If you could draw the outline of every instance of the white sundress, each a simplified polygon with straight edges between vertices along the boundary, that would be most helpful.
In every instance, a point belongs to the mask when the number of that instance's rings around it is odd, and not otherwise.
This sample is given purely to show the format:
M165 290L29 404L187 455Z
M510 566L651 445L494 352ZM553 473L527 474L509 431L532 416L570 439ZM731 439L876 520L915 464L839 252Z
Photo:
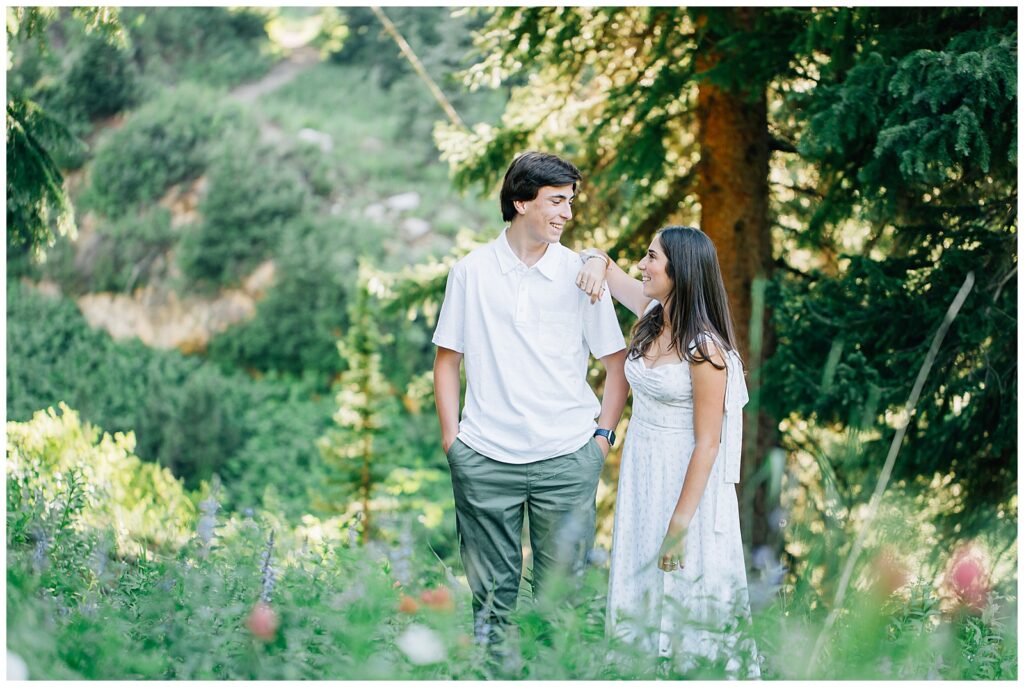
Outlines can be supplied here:
M626 360L625 373L633 392L633 410L625 441L618 484L610 568L607 622L608 633L638 645L655 656L671 657L682 669L696 665L697 659L724 660L730 677L759 678L760 674L755 645L747 636L750 614L735 484L739 481L739 466L742 440L742 409L748 398L740 359L734 351L725 356L728 374L722 440L703 495L687 531L683 569L665 573L658 568L656 558L680 494L694 445L692 381L687 361L648 368L642 358Z

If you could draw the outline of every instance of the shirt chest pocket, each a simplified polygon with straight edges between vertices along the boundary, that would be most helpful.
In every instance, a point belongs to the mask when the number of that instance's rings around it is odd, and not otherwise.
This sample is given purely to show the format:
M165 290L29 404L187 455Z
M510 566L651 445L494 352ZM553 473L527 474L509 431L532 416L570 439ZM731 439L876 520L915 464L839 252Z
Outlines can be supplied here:
M577 312L570 310L541 309L538 325L538 340L541 350L547 354L559 356L567 356L576 353L581 343L579 316Z

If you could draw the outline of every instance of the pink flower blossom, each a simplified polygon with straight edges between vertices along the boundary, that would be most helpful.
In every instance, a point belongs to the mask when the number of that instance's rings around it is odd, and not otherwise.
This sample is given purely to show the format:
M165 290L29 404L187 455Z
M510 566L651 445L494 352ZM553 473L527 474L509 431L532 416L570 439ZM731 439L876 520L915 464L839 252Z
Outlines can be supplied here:
M254 636L265 642L273 641L276 636L276 632L279 626L279 620L276 613L270 606L260 600L254 606L247 620L247 626Z
M952 555L946 575L946 581L948 586L964 606L974 611L979 612L983 610L987 604L989 590L989 583L985 565L981 552L972 544L966 544L958 547Z

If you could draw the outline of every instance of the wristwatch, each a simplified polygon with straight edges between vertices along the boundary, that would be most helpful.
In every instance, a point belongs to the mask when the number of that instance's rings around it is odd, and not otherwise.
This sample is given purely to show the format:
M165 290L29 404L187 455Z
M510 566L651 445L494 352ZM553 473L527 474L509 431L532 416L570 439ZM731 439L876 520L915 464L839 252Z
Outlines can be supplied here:
M605 438L608 442L609 446L614 446L615 442L615 434L614 430L610 430L601 428L597 428L594 432L593 436L601 436Z

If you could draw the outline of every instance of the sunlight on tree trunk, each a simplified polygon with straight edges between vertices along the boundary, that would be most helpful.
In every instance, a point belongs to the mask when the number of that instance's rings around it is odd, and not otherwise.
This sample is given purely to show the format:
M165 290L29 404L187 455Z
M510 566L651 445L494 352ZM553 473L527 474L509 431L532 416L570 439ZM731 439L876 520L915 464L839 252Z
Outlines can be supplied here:
M771 337L766 327L759 328L763 335L760 342L750 341L754 279L768 278L771 267L771 240L768 213L768 178L769 144L765 93L740 93L726 91L705 79L700 82L697 100L698 136L700 151L697 191L701 207L701 226L717 247L741 353L749 370L748 383L753 398L759 386L762 362L771 352ZM744 481L758 471L776 437L770 418L748 417ZM744 513L744 532L755 544L764 542L767 536L764 489L758 488L752 513ZM721 58L713 36L709 36L697 58L698 73L715 68ZM748 28L753 18L754 9L729 10L729 20L738 29ZM698 26L706 26L707 16L698 15ZM757 351L757 360L750 354Z

